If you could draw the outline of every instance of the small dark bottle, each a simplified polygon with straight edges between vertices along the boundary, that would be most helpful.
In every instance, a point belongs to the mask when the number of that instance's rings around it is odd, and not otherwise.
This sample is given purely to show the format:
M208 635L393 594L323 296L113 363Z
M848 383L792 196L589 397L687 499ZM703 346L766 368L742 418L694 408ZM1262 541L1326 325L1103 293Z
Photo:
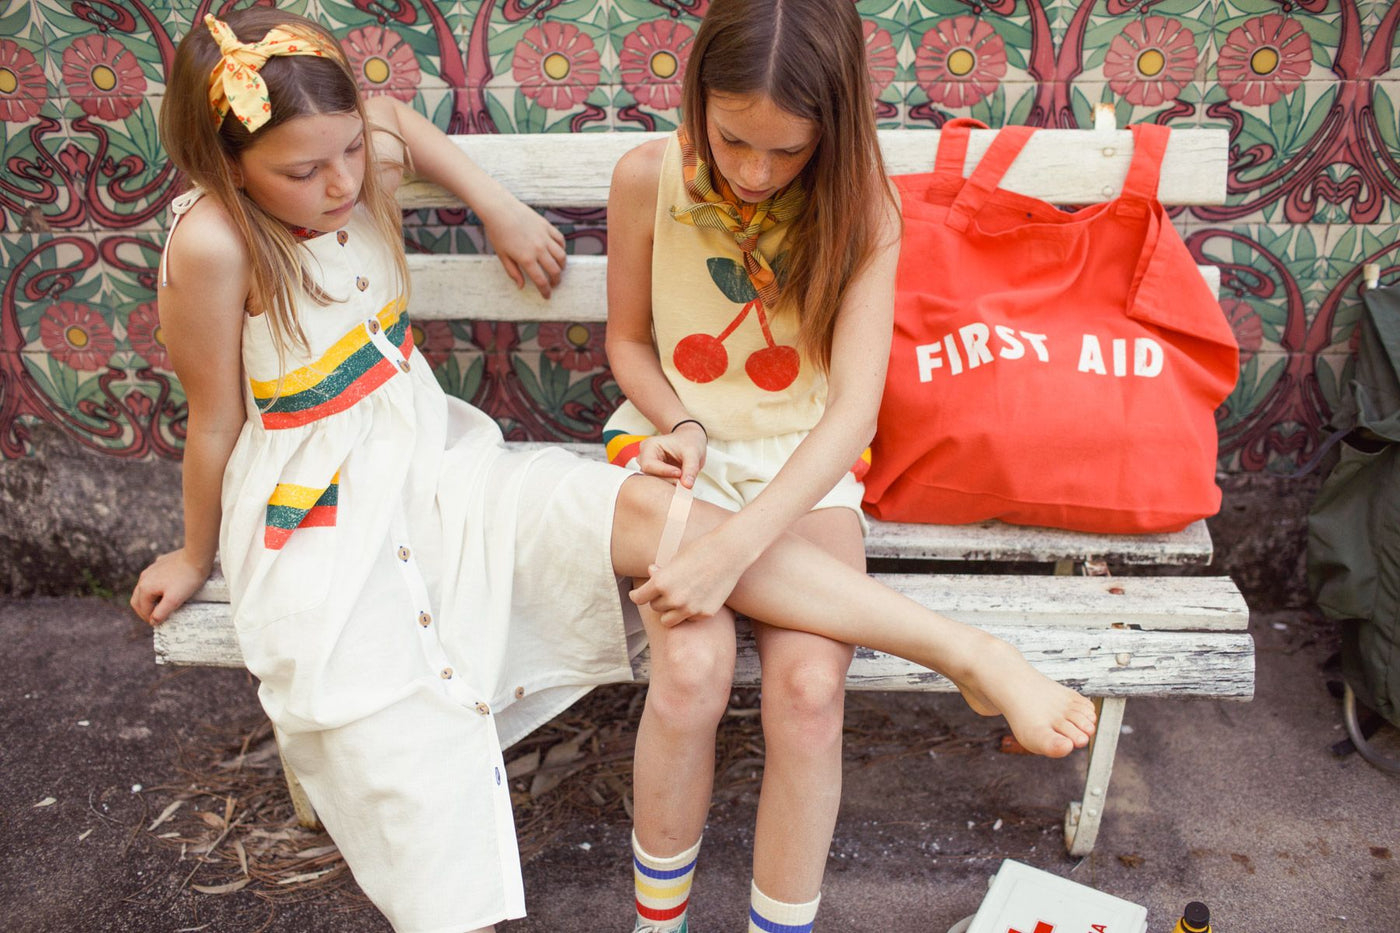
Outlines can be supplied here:
M1173 933L1211 933L1210 912L1206 904L1196 901L1187 904L1181 917L1173 929Z

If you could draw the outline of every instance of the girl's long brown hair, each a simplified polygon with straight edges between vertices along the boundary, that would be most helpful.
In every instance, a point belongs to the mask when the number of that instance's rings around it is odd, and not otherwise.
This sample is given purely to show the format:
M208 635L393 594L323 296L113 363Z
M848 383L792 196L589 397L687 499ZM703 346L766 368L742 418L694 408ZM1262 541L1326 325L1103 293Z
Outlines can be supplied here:
M815 122L819 129L818 146L800 176L808 194L807 205L784 242L789 253L779 309L795 308L799 316L799 339L805 354L824 370L829 364L835 323L847 287L881 244L880 199L893 204L877 139L861 20L851 0L712 0L694 40L683 82L682 105L685 128L703 160L715 165L708 143L705 106L708 92L765 95L786 112Z
M223 207L247 242L252 268L248 309L266 314L281 357L288 347L310 348L295 311L297 295L304 292L323 305L329 301L304 265L305 252L289 229L236 187L234 169L240 158L266 131L301 115L357 114L365 124L366 169L359 199L367 208L375 227L397 260L400 287L406 294L409 281L402 243L401 212L392 194L381 185L375 168L368 120L351 68L334 36L313 21L265 6L230 12L225 20L242 42L260 41L274 26L312 34L334 53L324 56L274 56L259 71L267 86L272 106L270 120L250 134L231 111L217 125L208 100L209 77L222 56L217 43L202 22L195 24L178 48L168 77L166 96L159 118L160 137L169 157L190 183L201 188Z

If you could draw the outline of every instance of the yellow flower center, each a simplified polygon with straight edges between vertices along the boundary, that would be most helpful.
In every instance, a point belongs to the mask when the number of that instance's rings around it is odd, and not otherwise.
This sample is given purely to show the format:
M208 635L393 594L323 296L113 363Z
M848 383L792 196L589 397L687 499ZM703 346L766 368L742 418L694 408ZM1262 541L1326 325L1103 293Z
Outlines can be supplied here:
M156 344L162 347L165 347L163 336L163 328L158 325L152 333L152 337Z
M649 63L650 69L655 76L661 79L668 79L674 76L678 70L678 63L676 58L672 53L665 51L659 51L652 56Z
M579 349L583 349L587 346L590 335L589 329L585 325L574 323L569 326L565 333L566 339L575 347Z
M971 51L964 48L960 48L953 51L947 58L947 70L954 75L960 77L972 72L976 64L976 57Z
M426 338L425 333L418 324L414 323L410 327L413 337L414 345L421 348L424 344Z
M1156 77L1165 69L1166 59L1161 50L1153 49L1147 49L1139 55L1136 63L1138 72L1145 77Z
M388 80L391 72L388 63L381 57L370 57L363 65L363 73L367 80L373 84L382 84Z
M110 91L117 87L117 77L113 69L106 65L100 64L93 67L90 74L91 81L96 88L101 91Z
M0 68L0 93L7 94L13 93L18 89L19 83L18 77L12 70L5 68Z
M65 339L71 346L77 349L82 349L86 347L90 341L89 335L78 325L70 325L64 332Z
M546 76L552 80L561 81L569 75L571 68L571 63L567 56L557 52L552 52L544 59L542 67Z
M1250 62L1251 70L1258 75L1268 75L1274 72L1278 67L1280 58L1276 49L1266 47L1258 49L1251 55Z

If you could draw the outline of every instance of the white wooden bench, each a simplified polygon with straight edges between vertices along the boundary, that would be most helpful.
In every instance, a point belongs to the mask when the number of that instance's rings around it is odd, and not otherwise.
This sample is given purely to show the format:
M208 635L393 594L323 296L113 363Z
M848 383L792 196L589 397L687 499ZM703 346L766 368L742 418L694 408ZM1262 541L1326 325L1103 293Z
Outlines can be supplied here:
M1172 535L1110 536L986 523L961 527L873 522L866 549L875 570L919 560L921 572L875 573L884 582L932 609L995 633L1018 647L1039 670L1095 699L1099 707L1099 734L1090 747L1083 795L1067 807L1065 842L1070 854L1087 855L1097 837L1127 697L1172 696L1246 700L1253 695L1254 654L1245 601L1227 577L1181 576L1182 568L1203 567L1212 556L1212 541L1203 521ZM414 318L600 322L606 319L606 256L571 256L564 280L547 302L530 289L518 291L492 256L411 256ZM555 208L595 208L605 204L612 165L624 151L657 134L588 133L455 137L460 146L527 203ZM1014 189L1065 205L1089 203L1112 197L1124 179L1133 148L1130 132L1112 128L1111 110L1093 129L1038 132L1004 183ZM158 663L242 667L224 584L217 574L196 597L154 633ZM1163 168L1160 197L1167 204L1223 204L1228 142L1226 131L1191 129L1173 132ZM860 647L848 675L849 689L952 692L952 683L927 669ZM880 133L888 169L893 174L928 170L937 144L936 130L894 130ZM1043 564L1055 574L940 573L940 562L981 565L986 563ZM400 193L405 208L462 206L435 186L411 182ZM758 661L751 642L741 638L736 684L758 685ZM314 813L288 772L299 816L314 824ZM979 158L995 133L973 133L970 159ZM602 443L571 446L584 456L602 457ZM649 679L645 652L633 667L637 682ZM1207 280L1218 289L1218 269L1202 267ZM1129 569L1128 576L1106 576L1109 567ZM1174 575L1151 575L1154 567Z

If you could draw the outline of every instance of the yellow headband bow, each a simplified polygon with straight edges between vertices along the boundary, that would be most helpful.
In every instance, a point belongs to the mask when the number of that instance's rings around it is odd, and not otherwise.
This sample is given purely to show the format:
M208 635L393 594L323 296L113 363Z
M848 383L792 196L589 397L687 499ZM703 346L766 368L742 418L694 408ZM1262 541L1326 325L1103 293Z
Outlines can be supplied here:
M203 21L218 43L223 56L210 75L209 99L216 124L221 123L230 109L249 132L257 131L271 116L271 105L268 90L259 72L269 58L280 55L311 55L323 57L330 53L337 58L322 37L312 32L297 33L286 27L277 27L270 30L262 40L251 43L242 43L227 24L208 14Z

